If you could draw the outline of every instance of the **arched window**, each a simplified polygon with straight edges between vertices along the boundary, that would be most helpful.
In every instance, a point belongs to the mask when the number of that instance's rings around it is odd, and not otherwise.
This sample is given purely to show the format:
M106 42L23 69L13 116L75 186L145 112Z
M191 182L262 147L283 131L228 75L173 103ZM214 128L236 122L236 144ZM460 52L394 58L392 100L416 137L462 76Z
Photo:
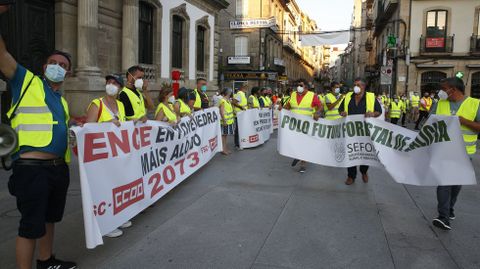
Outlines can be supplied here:
M173 43L172 50L172 67L182 69L183 67L183 49L184 51L183 44L184 44L183 39L183 34L185 21L182 17L175 15L173 16L172 25L172 45Z
M478 98L480 98L480 71L477 72L472 74L471 89L471 97Z

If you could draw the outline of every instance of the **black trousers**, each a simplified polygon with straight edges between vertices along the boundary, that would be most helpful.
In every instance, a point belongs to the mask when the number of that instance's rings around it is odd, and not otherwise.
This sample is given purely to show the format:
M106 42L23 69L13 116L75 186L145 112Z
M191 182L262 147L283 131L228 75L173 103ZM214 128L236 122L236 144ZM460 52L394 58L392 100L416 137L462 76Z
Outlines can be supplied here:
M406 113L402 113L402 121L401 119L402 126L405 126L405 123L407 115Z
M235 124L234 139L234 143L236 147L239 147L239 137L238 122L237 118L235 118Z
M357 175L357 167L355 166L353 167L351 167L347 168L348 172L348 177L352 178L354 181ZM366 174L369 168L369 166L361 165L360 168L360 172L363 174L361 175Z
M457 200L458 195L461 189L461 186L457 186L456 185L452 186L438 186L437 189L437 198L438 206L437 204L439 216L442 219L446 219L447 221L450 215L454 210L454 206Z
M391 120L390 120L392 124L395 124L395 126L398 122L399 118L391 118Z
M429 112L421 110L419 112L419 117L416 123L416 124L415 128L418 129L419 127L419 125L424 118L428 117L429 113Z

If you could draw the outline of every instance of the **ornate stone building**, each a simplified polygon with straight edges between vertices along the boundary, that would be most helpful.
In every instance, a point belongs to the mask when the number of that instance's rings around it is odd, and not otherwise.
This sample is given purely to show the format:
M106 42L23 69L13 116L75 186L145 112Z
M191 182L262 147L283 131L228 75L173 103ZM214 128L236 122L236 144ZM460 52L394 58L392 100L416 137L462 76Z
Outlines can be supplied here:
M171 83L171 71L180 70L182 74L181 86L193 87L197 78L202 77L207 79L212 91L216 90L218 69L219 21L218 15L220 10L227 8L228 4L225 0L92 0L85 1L74 0L17 0L17 4L0 20L0 25L9 50L20 63L38 74L41 74L41 65L48 53L55 48L69 52L73 57L73 77L69 78L63 87L67 100L70 104L72 116L82 116L90 100L102 94L104 90L104 76L109 73L124 73L129 66L139 64L145 68L151 91L158 91L163 83ZM3 86L2 103L2 113L8 105L10 97Z

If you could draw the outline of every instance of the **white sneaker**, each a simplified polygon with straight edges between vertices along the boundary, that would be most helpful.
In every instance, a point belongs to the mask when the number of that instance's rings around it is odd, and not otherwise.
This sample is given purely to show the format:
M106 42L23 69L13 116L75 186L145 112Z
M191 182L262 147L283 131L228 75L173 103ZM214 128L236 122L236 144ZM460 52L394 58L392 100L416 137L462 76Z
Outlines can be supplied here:
M128 228L132 226L132 222L130 221L128 221L126 222L119 227L120 228Z
M120 229L116 229L111 232L105 235L106 237L113 238L119 237L123 235L123 231L120 230Z

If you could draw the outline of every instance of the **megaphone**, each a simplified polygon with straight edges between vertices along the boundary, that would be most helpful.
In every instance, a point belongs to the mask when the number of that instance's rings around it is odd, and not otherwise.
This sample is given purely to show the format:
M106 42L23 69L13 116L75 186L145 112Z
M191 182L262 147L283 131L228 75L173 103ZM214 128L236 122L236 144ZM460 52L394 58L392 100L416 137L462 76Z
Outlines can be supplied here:
M17 134L14 129L12 129L9 125L5 124L0 124L0 157L5 157L9 155L17 148L18 142Z

